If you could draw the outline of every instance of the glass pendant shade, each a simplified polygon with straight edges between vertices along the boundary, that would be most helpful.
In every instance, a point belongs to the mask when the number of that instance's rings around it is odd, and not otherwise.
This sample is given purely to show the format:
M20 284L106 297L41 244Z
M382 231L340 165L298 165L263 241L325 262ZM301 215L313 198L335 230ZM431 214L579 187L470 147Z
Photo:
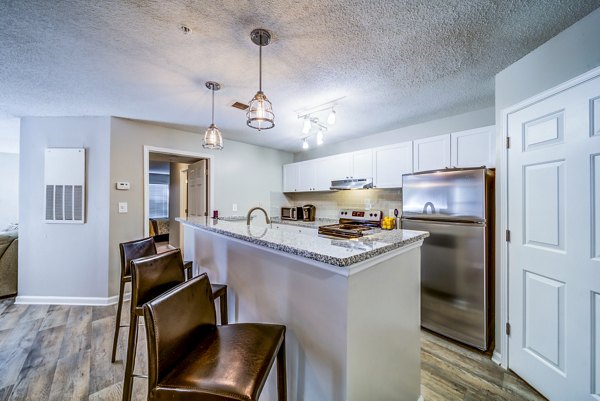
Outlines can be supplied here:
M254 29L250 36L253 43L259 46L259 90L249 103L249 107L247 113L247 125L259 131L273 128L275 126L274 121L274 115L271 102L267 98L262 89L262 47L268 45L271 40L271 35L266 29Z
M309 149L309 145L307 140L306 137L303 141L302 148L305 150Z
M262 91L258 91L252 100L250 101L247 113L247 125L252 128L256 129L259 131L272 128L274 127L274 114L272 110L272 105Z
M212 81L208 81L205 85L212 93L212 105L211 124L205 132L202 146L206 149L210 149L221 150L223 147L223 142L222 135L220 131L214 123L214 92L220 90L221 86L219 83Z
M204 135L203 148L208 149L212 149L221 150L223 147L223 141L222 136L220 130L216 127L214 123L209 126Z

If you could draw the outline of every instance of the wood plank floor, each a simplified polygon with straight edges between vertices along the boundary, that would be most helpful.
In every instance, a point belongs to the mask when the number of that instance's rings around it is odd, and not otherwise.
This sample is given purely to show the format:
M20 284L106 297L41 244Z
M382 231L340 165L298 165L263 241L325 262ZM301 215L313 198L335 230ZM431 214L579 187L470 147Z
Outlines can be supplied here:
M68 401L83 400L104 401L121 400L122 385L127 328L122 328L116 363L112 364L110 360L116 306L99 307L46 305L16 305L13 298L0 300L0 401L34 400L39 401ZM485 355L472 351L427 332L422 333L422 393L426 401L546 400L517 376L498 367ZM136 372L145 374L146 366L144 329L140 333ZM134 400L144 400L147 392L145 379L134 379ZM126 311L123 322L128 318Z

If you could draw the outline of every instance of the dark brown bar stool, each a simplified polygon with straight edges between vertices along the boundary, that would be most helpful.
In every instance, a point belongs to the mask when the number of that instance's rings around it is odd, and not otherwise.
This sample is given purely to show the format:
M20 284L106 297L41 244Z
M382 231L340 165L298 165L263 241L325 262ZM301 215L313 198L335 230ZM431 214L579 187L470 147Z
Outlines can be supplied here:
M153 236L143 239L126 242L119 244L121 260L121 274L119 295L112 352L111 362L115 363L119 331L123 327L127 327L127 325L121 325L121 318L125 284L132 281L130 262L135 259L148 256L157 255L157 250ZM215 285L215 298L220 298L221 324L228 324L227 313L227 287L224 285L221 286ZM186 271L186 277L191 279L193 262L188 261L183 263Z
M273 363L277 359L278 401L286 401L285 325L243 323L217 327L215 308L212 300L210 283L206 274L202 274L160 295L143 306L147 337L149 389L148 400L158 401L167 400L211 401L258 400L263 387Z
M130 318L128 342L123 390L123 401L130 400L134 375L135 356L137 344L138 320L143 314L142 305L162 293L185 281L184 265L180 249L175 249L162 253L132 260L130 264L132 283ZM211 296L214 303L215 297L221 296L221 302L227 302L222 300L227 297L227 285L212 285Z

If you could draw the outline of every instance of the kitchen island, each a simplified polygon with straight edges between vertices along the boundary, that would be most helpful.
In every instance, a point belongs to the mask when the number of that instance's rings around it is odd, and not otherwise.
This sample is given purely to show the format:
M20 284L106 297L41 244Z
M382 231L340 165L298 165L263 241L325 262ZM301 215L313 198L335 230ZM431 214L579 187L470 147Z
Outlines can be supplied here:
M257 219L248 227L245 221L228 221L205 218L179 219L184 225L184 258L193 260L196 272L207 272L211 282L228 284L229 322L281 323L287 326L286 348L287 356L288 401L335 401L396 400L417 401L420 396L420 247L427 233L407 230L384 231L353 240L322 238L311 232L281 229L278 225L266 225ZM261 396L262 401L276 400L275 373L273 369Z

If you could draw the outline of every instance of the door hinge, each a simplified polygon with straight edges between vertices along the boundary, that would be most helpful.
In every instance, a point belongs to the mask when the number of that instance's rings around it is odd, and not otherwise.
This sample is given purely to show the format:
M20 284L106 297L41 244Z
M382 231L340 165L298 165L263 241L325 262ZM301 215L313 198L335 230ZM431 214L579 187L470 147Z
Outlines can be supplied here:
M506 139L506 148L509 149L510 149L510 145L511 141L510 142L510 137L507 136Z
M507 229L506 232L505 236L506 240L506 242L510 242L511 238L511 234L510 230Z
M507 322L506 325L506 335L510 335L511 333L511 326L509 322Z

